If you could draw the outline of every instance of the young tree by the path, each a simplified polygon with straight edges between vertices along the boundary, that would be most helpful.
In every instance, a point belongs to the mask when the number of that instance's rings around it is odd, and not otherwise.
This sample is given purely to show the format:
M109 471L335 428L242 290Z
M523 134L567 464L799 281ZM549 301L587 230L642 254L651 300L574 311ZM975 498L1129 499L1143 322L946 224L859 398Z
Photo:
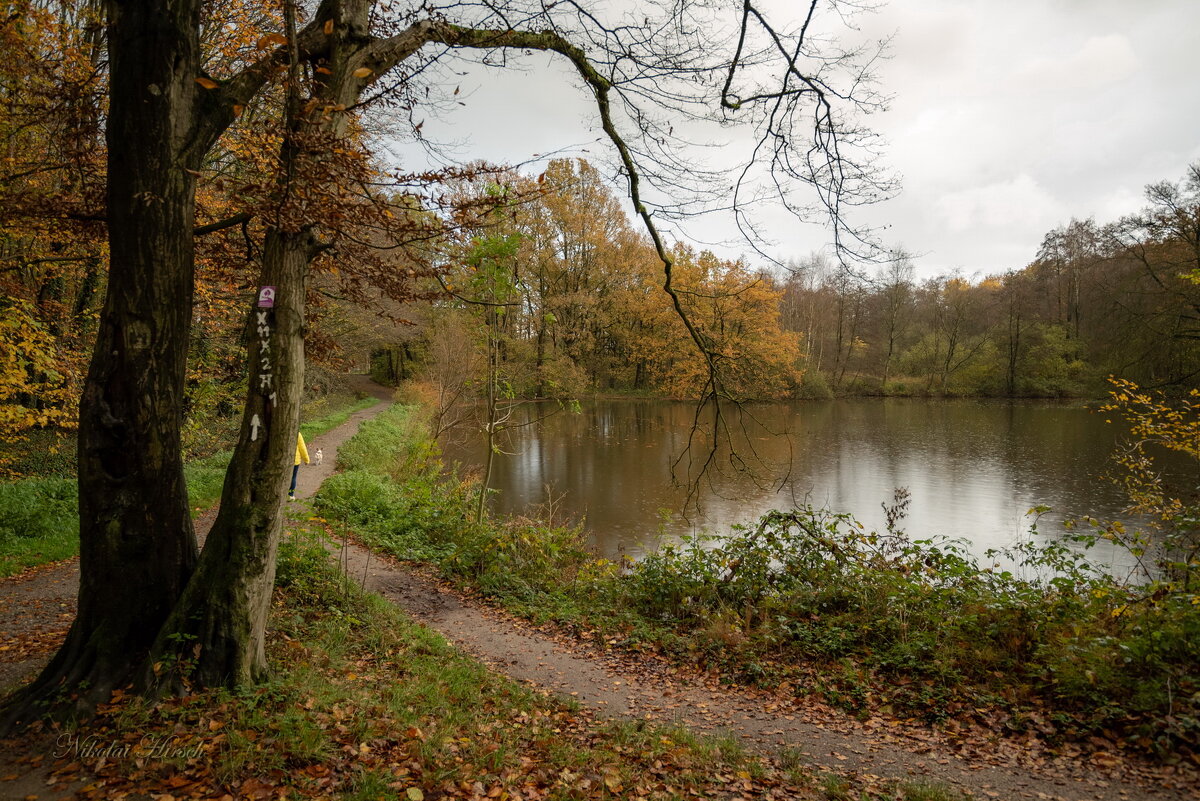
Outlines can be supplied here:
M224 81L201 74L198 48L199 0L113 0L109 5L110 86L108 214L112 260L109 289L80 414L81 580L79 615L62 649L38 680L8 709L10 719L27 719L54 702L85 708L108 697L157 646L142 676L157 677L158 655L186 656L197 665L196 678L207 684L244 682L262 669L262 622L271 587L283 486L295 437L302 358L304 278L322 233L309 225L280 221L269 232L262 275L275 286L275 301L251 360L251 394L205 567L193 576L197 555L182 476L179 435L192 289L195 176L203 156L257 91L290 63L304 67L311 91L288 134L296 169L314 168L337 148L368 90L391 96L411 115L423 103L421 77L461 50L496 60L529 51L553 51L568 60L594 100L599 122L615 151L631 197L663 264L664 287L709 366L708 394L721 397L724 377L712 343L689 321L673 284L673 256L654 219L733 203L743 211L766 189L800 216L813 211L798 204L795 188L809 186L843 246L855 235L840 215L845 202L881 191L866 165L863 132L848 126L849 112L874 100L860 95L866 62L818 40L812 28L819 3L813 0L792 29L774 27L750 0L734 13L699 2L649 4L604 22L602 9L578 2L547 4L510 0L500 4L377 9L367 0L327 0L289 41ZM688 162L680 128L704 121L721 124L746 117L753 135L747 158L731 172L705 171ZM843 89L835 87L838 67L850 69Z

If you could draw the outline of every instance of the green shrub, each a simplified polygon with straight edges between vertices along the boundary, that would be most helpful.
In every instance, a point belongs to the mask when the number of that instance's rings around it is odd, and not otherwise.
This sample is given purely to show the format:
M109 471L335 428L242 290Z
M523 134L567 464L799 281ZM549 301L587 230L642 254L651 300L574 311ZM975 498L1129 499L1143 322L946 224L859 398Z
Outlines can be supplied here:
M77 551L78 533L77 489L74 479L26 479L20 481L0 484L0 576L11 575L28 566L69 557Z
M374 528L391 519L400 500L396 487L384 477L365 470L357 469L333 475L324 482L317 499L316 506L324 514L344 520L353 525Z
M886 396L907 397L912 397L924 394L925 388L923 384L918 380L906 377L901 377L890 380L882 386L882 394Z
M308 531L302 529L286 535L280 542L276 566L276 587L288 591L303 602L322 601L335 595L335 573L330 569L329 554L318 538Z
M725 659L751 665L762 648L834 664L847 658L895 684L887 702L937 719L948 715L954 699L1003 695L1015 703L1031 693L1053 703L1077 730L1123 730L1141 745L1166 752L1180 743L1200 743L1200 603L1183 593L1150 601L1139 587L1126 587L1091 567L1070 542L1026 543L1000 554L1028 578L1018 578L1011 572L981 568L956 542L909 541L897 532L871 533L847 516L809 508L767 514L756 527L736 527L727 538L667 547L639 562L622 582L622 601L649 618L669 624L699 641L716 620L726 628L721 638ZM826 696L855 710L860 706L844 677L828 682ZM1073 545L1089 545L1094 538L1081 535Z
M816 369L809 369L804 371L798 388L795 394L798 399L829 400L835 397L824 375Z
M33 538L56 535L65 530L78 535L77 490L75 482L69 479L28 479L17 482L0 484L0 539Z
M441 559L456 547L467 515L469 499L454 490L451 484L440 481L436 472L425 471L409 475L400 482L362 468L334 475L325 481L314 502L315 508L328 518L343 522L366 542L384 548L401 559Z

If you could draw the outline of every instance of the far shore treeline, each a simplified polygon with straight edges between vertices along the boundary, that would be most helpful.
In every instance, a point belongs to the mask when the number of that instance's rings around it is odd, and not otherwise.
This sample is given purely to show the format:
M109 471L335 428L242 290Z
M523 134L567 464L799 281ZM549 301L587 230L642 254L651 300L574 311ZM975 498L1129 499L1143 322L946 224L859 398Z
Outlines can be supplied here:
M917 259L897 249L873 264L843 264L819 253L775 267L725 260L682 243L675 246L676 278L684 310L726 370L726 389L736 397L757 399L824 398L842 394L873 395L1036 397L1096 397L1106 393L1108 375L1179 393L1195 385L1200 369L1200 164L1182 182L1151 185L1143 212L1111 223L1073 220L1046 234L1031 263L1002 275L917 277ZM385 383L418 376L439 386L461 371L489 308L496 312L488 323L509 392L525 397L573 397L617 393L686 398L700 395L707 369L663 291L661 267L650 246L625 217L615 195L588 163L559 160L536 180L510 175L504 190L514 198L467 237L461 259L447 267L446 283L455 296L421 312L422 325L407 330L403 341L375 352L374 375Z

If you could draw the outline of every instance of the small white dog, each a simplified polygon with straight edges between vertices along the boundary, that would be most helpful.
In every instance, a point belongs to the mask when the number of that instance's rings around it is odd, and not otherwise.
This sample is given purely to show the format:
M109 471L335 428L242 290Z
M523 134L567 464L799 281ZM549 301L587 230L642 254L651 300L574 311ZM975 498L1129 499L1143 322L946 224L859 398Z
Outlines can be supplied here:
M314 465L322 465L323 455L322 449L318 448L315 453Z

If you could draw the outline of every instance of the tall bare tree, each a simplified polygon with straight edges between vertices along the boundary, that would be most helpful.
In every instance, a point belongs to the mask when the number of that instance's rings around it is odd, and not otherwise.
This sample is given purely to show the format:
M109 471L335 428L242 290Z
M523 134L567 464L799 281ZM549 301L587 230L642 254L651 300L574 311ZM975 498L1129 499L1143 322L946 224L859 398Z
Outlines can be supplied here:
M893 251L882 276L878 292L880 302L881 347L883 351L882 374L881 382L885 392L894 358L898 355L901 340L908 326L913 304L913 281L915 270L911 256L902 250Z

